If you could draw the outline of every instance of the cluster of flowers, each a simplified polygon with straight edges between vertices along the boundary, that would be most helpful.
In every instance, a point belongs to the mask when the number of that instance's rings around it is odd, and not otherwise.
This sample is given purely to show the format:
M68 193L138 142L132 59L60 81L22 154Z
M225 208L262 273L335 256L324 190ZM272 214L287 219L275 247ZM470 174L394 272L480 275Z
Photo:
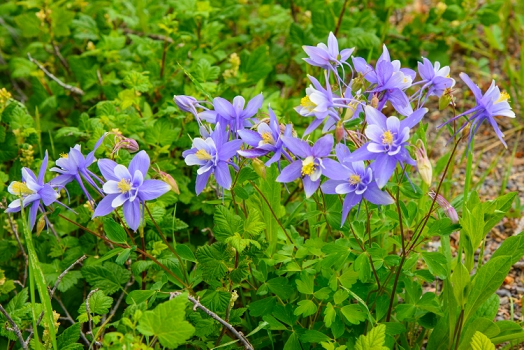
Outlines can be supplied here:
M352 57L354 49L339 50L337 38L330 32L327 45L305 46L304 50L309 57L304 59L309 64L323 69L324 84L314 77L308 77L312 84L306 90L306 95L295 110L302 116L313 119L302 136L307 136L323 124L323 135L312 146L309 141L295 137L292 125L281 125L272 109L268 108L270 118L261 121L255 118L263 103L262 95L256 95L245 107L245 99L241 96L234 97L233 104L219 96L211 101L200 101L190 96L174 96L174 100L180 109L193 114L200 125L201 138L195 138L191 149L183 153L187 165L198 165L196 185L197 194L202 192L213 172L219 186L229 190L232 183L229 166L238 171L239 156L249 158L269 157L266 167L277 161L280 169L283 158L290 163L280 171L277 182L288 183L301 177L306 197L313 195L320 186L323 193L345 195L342 218L343 225L350 210L364 199L376 205L393 204L393 198L383 189L399 165L404 172L407 165L418 166L420 172L425 169L423 179L431 184L431 171L423 145L415 149L416 161L412 158L408 149L411 129L421 122L428 109L423 107L432 95L451 103L451 89L456 83L449 75L450 67L440 67L439 61L434 64L425 58L418 65L419 80L415 82L417 74L413 69L401 68L400 60L391 60L386 45L374 67L361 57ZM463 73L459 75L472 91L476 99L476 106L446 121L439 128L462 117L466 119L457 132L470 125L470 142L483 121L488 120L504 144L503 135L496 123L494 116L516 117L508 102L509 94L500 91L495 83L484 93ZM366 141L358 132L346 129L346 124L364 113ZM399 116L386 116L381 112L389 101ZM352 153L346 145L347 137L358 148ZM322 175L329 179L321 184ZM406 93L415 90L410 96ZM351 57L352 65L347 61ZM346 82L346 71L349 78Z
M18 212L29 205L29 226L32 231L35 224L38 211L44 213L51 204L56 203L70 210L67 206L59 201L59 191L69 183L74 181L78 183L88 200L89 205L94 209L93 218L107 215L122 206L125 219L130 229L137 230L144 216L144 209L145 201L156 199L171 189L170 176L164 172L160 174L164 181L146 178L150 165L150 159L145 151L138 152L131 161L128 168L109 159L96 160L95 153L108 133L106 133L97 142L93 150L86 157L82 154L80 145L77 145L66 154L62 154L50 171L60 174L46 184L45 179L48 163L48 157L47 150L37 177L31 169L23 167L22 172L22 181L13 181L8 188L9 193L19 197L9 204L6 212L11 213ZM133 152L139 151L136 141L117 135L115 150L125 148ZM97 203L87 189L86 184L101 196L101 200ZM88 169L96 161L103 178ZM43 219L49 224L46 215L42 215Z
M411 130L420 122L428 110L424 106L430 96L449 97L455 82L449 75L449 67L441 68L439 62L432 63L424 57L417 67L420 80L415 82L417 74L413 70L401 67L400 61L391 59L386 46L374 67L360 57L351 57L355 49L338 50L338 40L330 33L327 45L305 46L306 63L323 69L324 86L316 77L308 76L311 83L296 110L301 116L313 119L302 136L307 136L323 124L323 135L313 145L308 141L297 137L292 125L281 125L272 109L268 106L269 118L260 121L256 117L263 104L263 94L256 95L246 106L243 96L235 96L232 103L220 97L211 101L200 101L190 96L175 96L174 100L179 108L194 115L200 126L201 137L193 140L192 148L182 153L187 165L198 165L196 185L197 194L202 193L212 173L220 187L230 190L232 183L229 167L239 170L239 157L254 158L268 157L265 166L277 163L281 172L276 181L287 184L301 177L306 197L312 196L320 187L323 193L345 195L341 221L343 225L351 209L365 200L377 205L393 204L393 198L383 189L399 165L404 172L407 165L417 166L425 182L431 185L431 170L423 145L415 149L416 161L412 158L408 149ZM29 168L22 168L22 181L13 181L7 190L18 198L9 204L6 212L18 212L29 205L29 223L32 230L39 210L43 213L53 202L68 208L58 200L59 192L69 183L76 180L94 210L93 217L106 216L122 205L125 219L131 229L137 230L144 216L145 202L159 197L171 189L177 191L176 183L168 174L160 172L163 181L146 178L150 165L150 158L144 150L135 155L128 168L109 159L102 159L97 162L102 178L88 168L97 161L94 154L106 135L98 140L93 151L84 157L78 144L62 156L50 170L60 174L49 182L45 182L48 160L47 151L37 177ZM509 94L500 91L494 82L484 94L465 73L460 73L461 78L472 91L476 99L476 106L443 123L439 128L462 117L466 119L457 132L470 125L470 142L483 121L488 120L504 144L503 135L495 121L494 116L516 117L508 102ZM365 136L346 128L346 124L361 115L365 115ZM118 135L114 152L121 148L135 152L139 149L135 141ZM387 117L381 112L389 101L400 117L394 116ZM84 184L88 185L103 198L97 204ZM352 153L346 145L347 138L357 147ZM415 92L410 96L405 92L416 86ZM282 160L290 163L282 169ZM338 93L334 92L330 82L334 80L334 88ZM322 175L328 178L321 185ZM346 83L346 70L350 78Z

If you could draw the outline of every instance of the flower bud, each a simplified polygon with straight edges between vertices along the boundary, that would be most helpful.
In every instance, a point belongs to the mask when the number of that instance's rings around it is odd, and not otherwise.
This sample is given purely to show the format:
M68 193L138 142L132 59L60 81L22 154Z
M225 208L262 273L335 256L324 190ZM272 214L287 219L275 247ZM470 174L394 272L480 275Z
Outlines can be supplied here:
M371 106L376 109L378 107L379 101L378 97L375 93L375 95L373 95L371 102Z
M425 149L423 141L419 139L415 148L415 154L417 166L420 175L424 183L431 187L432 179L432 167L431 163L428 158L427 153Z
M45 227L46 223L45 222L44 216L41 216L37 223L36 228L36 233L38 237L42 231Z
M176 104L180 110L191 113L196 116L197 114L196 106L198 106L198 102L195 98L191 96L181 95L174 95L173 99Z
M470 133L471 128L471 124L469 122L464 128L461 133L463 138L465 139L463 140L467 140L468 137Z
M254 159L253 159L252 163L254 170L258 175L264 179L266 179L266 169L265 165L260 159L256 158Z
M453 99L452 92L450 88L446 88L444 92L440 98L439 99L439 110L443 110L448 107L451 102L452 104Z
M180 195L180 191L178 185L176 181L170 174L161 171L159 172L162 180L171 186L171 190L175 193Z
M440 194L438 195L433 191L431 191L427 194L433 199L434 199L437 203L442 209L447 217L453 222L451 223L457 223L459 222L459 218L457 212L453 206L442 196ZM435 196L436 196L436 200L435 200Z
M339 143L344 139L345 135L345 128L341 120L337 124L335 131L335 138L337 143Z
M362 75L363 74L360 74L352 80L351 85L352 91L358 91L363 87L364 83L364 79Z

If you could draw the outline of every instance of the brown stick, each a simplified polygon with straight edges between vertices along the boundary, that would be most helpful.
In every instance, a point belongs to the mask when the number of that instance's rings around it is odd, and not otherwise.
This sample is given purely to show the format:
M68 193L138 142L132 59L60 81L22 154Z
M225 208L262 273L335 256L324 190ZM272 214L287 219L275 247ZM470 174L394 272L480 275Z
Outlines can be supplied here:
M59 79L47 70L41 63L36 60L28 53L28 59L33 63L38 66L38 68L42 70L48 77L54 81L63 88L70 91L75 94L81 95L85 95L84 91L79 88L64 83Z

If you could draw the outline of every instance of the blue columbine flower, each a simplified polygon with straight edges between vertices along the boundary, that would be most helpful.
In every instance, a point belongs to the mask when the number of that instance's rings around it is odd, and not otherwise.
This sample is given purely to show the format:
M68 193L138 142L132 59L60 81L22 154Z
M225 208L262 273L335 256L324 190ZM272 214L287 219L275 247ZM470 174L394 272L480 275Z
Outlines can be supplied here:
M322 191L327 194L346 194L343 204L341 227L343 226L350 210L356 205L360 203L363 198L376 205L388 205L394 202L391 196L387 193L380 190L373 176L373 172L371 168L365 166L363 161L350 162L346 160L351 154L347 146L339 143L336 147L336 154L339 162L328 158L324 160L324 169L323 174L330 179L323 183L321 187Z
M362 74L365 79L372 84L371 89L368 91L379 96L379 100L378 109L381 110L387 101L390 101L394 108L401 114L406 116L411 114L413 110L407 96L404 91L411 86L416 76L415 71L406 68L402 68L399 60L391 61L389 53L386 46L384 45L382 54L376 64L375 69L370 65L361 57L352 57L355 70Z
M167 192L171 189L170 185L160 180L144 180L150 167L150 159L148 155L145 151L139 151L131 161L128 168L109 159L102 159L98 161L99 168L102 174L107 181L103 186L103 191L107 194L99 203L94 212L93 218L107 215L117 208L123 205L123 210L125 219L129 227L133 230L138 230L143 213L140 204L144 205L145 201L156 199Z
M291 162L291 158L285 149L281 137L282 132L276 116L270 106L269 108L269 113L270 117L269 124L262 122L257 126L257 131L244 129L237 132L243 141L254 148L245 150L238 150L237 153L242 156L248 158L256 158L267 155L268 153L273 152L274 154L264 165L269 166L275 162L280 161L282 154ZM292 129L291 125L286 125L283 135L290 137L292 136Z
M53 167L49 170L60 174L49 182L53 185L60 186L64 186L70 182L77 181L84 193L90 201L94 202L91 196L85 187L82 179L83 179L101 193L102 191L93 179L94 178L98 180L102 185L103 182L99 177L87 168L96 161L95 152L102 143L107 133L104 133L96 143L94 148L86 157L82 154L80 145L75 145L75 148L70 148L70 152L66 154L62 154L60 159L56 160L57 167Z
M512 118L515 118L515 114L512 110L508 102L509 96L506 92L501 92L499 88L495 85L495 81L493 80L491 85L487 91L483 94L479 87L471 81L470 77L464 73L460 74L461 79L465 82L472 91L476 99L477 106L457 116L438 126L439 129L444 125L448 124L461 117L472 114L473 115L467 119L469 120L460 127L459 132L463 130L469 122L471 124L471 128L469 140L471 142L480 125L486 120L491 124L501 142L507 147L506 143L503 139L504 136L497 124L494 116L504 116Z
M208 138L204 139L200 138L194 138L192 148L183 152L183 156L187 165L198 165L201 167L197 170L196 189L197 196L203 191L211 174L214 173L218 184L224 188L230 189L232 182L228 164L235 166L230 160L237 152L243 143L242 140L235 140L227 142L227 136L226 131L222 129L222 125L218 122L215 129Z
M416 93L411 96L411 101L418 97L419 98L418 107L424 105L428 97L433 96L441 97L446 89L452 88L455 84L455 80L449 76L450 69L449 66L441 67L438 61L433 65L428 59L423 57L423 62L418 62L418 72L422 79L413 85L421 85L421 88ZM425 91L427 91L424 101L420 102Z
M244 110L245 100L242 96L236 96L231 103L223 98L219 97L215 98L213 101L214 110L206 110L198 114L199 118L213 124L218 123L224 125L229 125L230 131L237 135L237 131L245 128L246 127L251 127L259 121L255 118L253 118L261 107L263 102L263 97L261 93L249 101Z
M318 188L320 184L320 178L325 168L322 159L330 155L334 142L333 135L329 134L322 137L312 146L302 140L291 137L282 137L284 144L297 158L296 160L283 169L281 174L276 179L277 182L287 183L301 177L303 182L306 197L310 197Z
M12 182L8 188L8 192L19 197L19 198L10 203L5 212L10 213L19 212L21 209L22 203L24 208L31 205L29 212L29 227L31 231L35 223L38 210L44 211L44 206L48 206L55 202L64 206L63 204L57 201L59 195L53 187L53 185L44 183L44 178L48 163L48 154L46 150L45 156L40 167L38 178L31 169L24 167L22 170L22 182L16 181Z
M365 107L366 119L368 125L365 131L366 135L370 141L347 157L347 161L351 162L367 160L376 160L373 164L373 168L377 183L381 189L387 182L393 173L398 162L402 166L406 163L413 165L417 165L405 147L407 146L410 134L410 129L420 122L422 118L428 110L424 108L419 109L414 112L408 117L401 121L396 117L387 117L375 108L368 106Z
M345 64L350 65L345 61L350 57L355 48L345 49L339 52L338 41L334 34L331 31L328 37L328 43L327 47L324 43L320 43L316 46L303 46L304 50L309 57L304 59L309 65L320 67L329 71L333 71L338 76L337 67Z

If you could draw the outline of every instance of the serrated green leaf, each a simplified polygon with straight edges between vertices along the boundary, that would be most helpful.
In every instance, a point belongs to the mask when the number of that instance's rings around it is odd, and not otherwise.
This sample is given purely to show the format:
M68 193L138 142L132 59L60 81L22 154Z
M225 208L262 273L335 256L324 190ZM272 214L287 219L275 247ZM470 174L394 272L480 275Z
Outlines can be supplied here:
M476 331L473 337L470 344L471 348L471 350L495 350L495 345L491 342L489 338L480 332Z
M318 309L318 306L311 300L302 300L297 303L298 307L295 309L294 314L298 316L303 315L301 316L306 317L312 315L316 313Z
M81 270L82 274L88 283L89 283L94 287L100 289L109 295L114 293L121 289L121 285L127 282L130 277L130 272L126 269L112 262L105 262L103 266L97 265L85 265Z
M380 324L374 328L370 331L369 331L367 335L361 335L357 340L355 346L355 350L388 350L388 347L384 346L385 340L386 325Z
M352 305L347 305L341 308L341 312L350 323L354 324L358 324L366 319L366 314L363 310L361 306L357 304L350 304Z
M113 298L106 296L103 291L99 290L92 294L89 300L89 306L91 314L103 315L109 312L109 310L113 302ZM86 303L83 301L78 310L79 313L86 313Z

